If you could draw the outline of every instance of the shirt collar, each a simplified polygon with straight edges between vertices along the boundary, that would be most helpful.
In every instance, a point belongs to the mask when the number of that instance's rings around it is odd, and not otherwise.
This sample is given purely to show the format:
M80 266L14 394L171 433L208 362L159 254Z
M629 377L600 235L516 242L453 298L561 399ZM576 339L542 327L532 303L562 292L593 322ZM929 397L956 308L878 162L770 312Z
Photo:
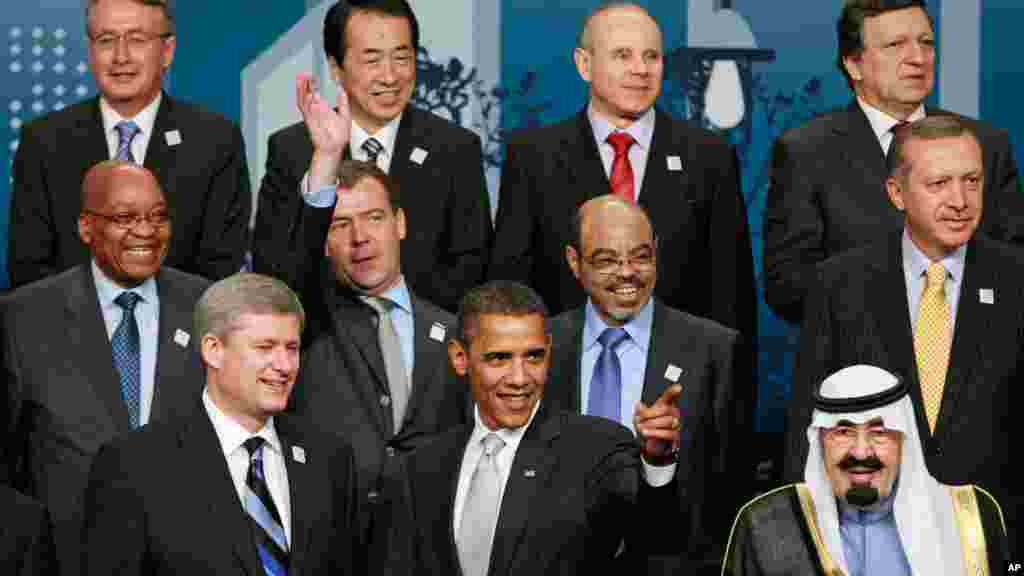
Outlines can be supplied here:
M124 120L132 120L140 129L141 133L147 136L151 136L156 117L162 98L162 93L158 92L156 97L133 118L124 118L115 110L107 102L103 97L100 97L99 102L102 120L103 120L105 133L109 133L114 130L118 123Z
M379 141L384 146L384 155L393 155L398 127L401 121L404 112L386 124L374 134L370 134L353 120L351 123L350 150L356 150L360 149L365 141L372 137Z
M143 283L130 289L124 288L113 281L101 270L94 259L91 262L91 269L99 300L102 308L109 308L115 305L114 300L124 291L133 291L142 297L142 303L152 303L157 301L157 289L156 282L154 277L147 278Z
M883 137L896 125L900 123L901 121L872 106L858 96L857 99L858 103L868 119L877 140L881 142ZM912 122L921 119L925 117L925 109L923 104L920 104L905 121Z
M642 352L646 355L653 321L653 297L650 297L637 313L628 321L622 327L627 333L634 344L640 348ZM598 344L597 340L605 330L610 327L599 315L589 296L585 306L585 319L582 344L585 351Z
M912 241L906 228L904 228L901 241L904 262L909 265L911 277L915 279L924 275L932 262ZM965 267L966 243L940 260L948 275L955 283L960 281Z
M202 399L207 412L210 418L226 458L242 447L245 441L251 437L256 436L263 438L270 447L278 454L282 454L281 444L274 425L273 417L269 417L262 428L254 434L248 431L220 409L211 399L208 392L208 388L204 388Z
M392 304L406 312L412 314L411 296L404 280L404 276L400 275L396 284L378 295L378 297L389 300Z
M479 412L479 405L474 405L474 428L468 445L473 446L478 445L483 439L487 435L493 432L499 436L505 443L504 449L511 449L512 453L516 451L519 443L535 417L543 400L541 399L535 406L526 424L518 428L510 429L503 428L496 431L490 430L482 421Z
M624 129L618 129L605 118L595 111L591 102L588 106L588 114L596 141L599 145L605 143L608 136L614 132L625 132L631 135L636 143L644 150L649 150L653 134L655 119L654 107L650 108L638 119Z

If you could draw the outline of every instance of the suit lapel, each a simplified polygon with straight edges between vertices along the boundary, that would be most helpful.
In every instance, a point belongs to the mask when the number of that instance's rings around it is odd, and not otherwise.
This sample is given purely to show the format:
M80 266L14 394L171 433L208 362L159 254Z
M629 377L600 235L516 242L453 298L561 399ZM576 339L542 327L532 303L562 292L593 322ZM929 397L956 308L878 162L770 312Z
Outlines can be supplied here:
M419 112L409 107L403 114L396 133L393 154L388 173L399 182L414 181L410 179L413 165L409 159L414 148L419 145L421 140L416 123L415 114Z
M508 574L510 564L515 555L517 547L526 532L531 508L537 504L536 495L551 481L556 451L549 446L559 438L561 420L557 411L548 416L544 403L542 404L532 423L526 431L515 455L505 488L493 543L489 574Z
M110 159L109 145L106 137L98 96L92 103L88 115L82 117L77 127L79 134L75 136L74 140L86 143L83 152L85 163L83 173L90 167L100 162Z
M179 300L174 284L165 273L159 272L156 277L157 288L159 300L159 319L157 349L157 358L154 377L154 386L150 420L164 420L181 413L194 402L195 387L188 386L186 373L188 365L196 361L193 357L194 349L187 340L183 346L178 335L179 331L187 337L192 318L192 305Z
M177 130L174 113L174 103L168 95L163 93L147 146L144 164L146 168L157 175L157 180L166 186L173 185L174 179L169 176L175 165L175 149L169 146L166 141L166 133ZM173 211L173 192L165 189L164 192L169 205ZM174 218L174 212L170 215Z
M435 373L442 365L437 362L437 348L446 346L447 331L453 328L444 325L426 312L426 307L419 304L419 299L411 295L411 303L413 311L414 345L414 360L411 395L403 422L402 431L415 419L416 413L424 401L424 395L431 382L436 378ZM445 328L445 333L439 341L431 337L431 331L436 323Z
M103 318L91 269L91 265L87 263L79 266L76 271L77 281L71 282L66 302L67 327L72 348L81 359L82 381L92 388L93 395L106 409L116 430L120 433L129 431L129 418L127 408L120 394L120 379L113 362L112 350Z
M445 505L440 509L448 512L446 516L437 520L445 525L445 532L448 536L447 541L448 556L451 560L449 566L460 567L459 557L454 530L454 514L455 502L461 470L461 464L464 457L468 442L473 430L473 425L464 425L459 429L459 433L455 436L456 442L445 453L448 460L441 469L446 470L447 475L444 486L445 490L441 497L446 498ZM431 532L437 525L426 525L426 529ZM437 509L431 502L424 502L431 509Z
M679 334L671 334L666 322L664 306L658 300L653 300L654 309L652 324L652 331L644 374L644 381L642 393L642 402L648 406L652 405L667 387L669 383L664 376L669 365L675 362L683 365L677 346L683 344ZM681 410L685 398L689 396L690 386L684 386L684 394L680 397L679 402ZM678 366L684 369L679 379L684 379L687 372L692 372L695 367L685 366ZM688 412L683 409L683 415Z
M680 210L688 206L690 202L681 202L682 198L693 201L689 194L690 181L688 142L677 142L675 137L683 133L675 134L672 128L673 118L656 110L656 119L638 202L651 214L672 214L672 218L677 222L691 222L689 214L680 214ZM683 165L681 170L668 170L668 157L678 157Z
M575 135L563 146L573 157L566 165L571 174L567 182L574 184L575 204L577 206L592 198L610 193L611 189L607 174L599 153L590 121L585 109L577 114Z
M289 574L296 575L302 574L302 561L306 556L306 550L311 538L312 519L318 516L319 512L316 506L325 502L327 496L316 490L319 485L318 479L310 477L307 464L295 461L294 457L295 449L305 450L303 446L292 443L297 440L284 424L276 427L282 448L282 457L285 463L289 484L291 536L289 559ZM277 418L275 424L283 423L283 419Z
M833 131L842 138L842 145L836 148L842 150L846 165L851 167L854 171L863 174L863 182L884 182L887 176L885 155L866 115L855 99L848 107L845 116L833 124Z

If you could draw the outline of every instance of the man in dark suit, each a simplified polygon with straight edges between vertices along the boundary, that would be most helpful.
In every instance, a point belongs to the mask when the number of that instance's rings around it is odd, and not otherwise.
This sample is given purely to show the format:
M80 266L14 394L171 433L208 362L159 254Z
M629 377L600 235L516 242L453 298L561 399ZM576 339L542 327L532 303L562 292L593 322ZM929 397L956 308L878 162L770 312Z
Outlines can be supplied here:
M312 421L318 428L340 435L353 446L359 471L360 493L369 520L378 490L378 480L397 454L413 450L427 436L468 421L469 405L466 389L457 385L448 365L444 341L453 316L419 297L407 284L401 271L401 241L415 225L410 216L409 227L396 183L375 164L346 159L338 168L339 186L323 208L303 202L301 225L295 232L287 251L297 256L273 268L300 294L311 315L304 336L303 366L293 401L294 412Z
M1024 282L1020 274L1024 253L1017 247L994 241L976 232L983 213L984 168L980 146L968 123L951 116L924 118L898 130L893 144L895 163L886 187L892 203L905 215L904 231L883 236L878 243L849 251L824 261L808 298L787 412L785 468L787 479L799 481L807 455L806 429L810 420L816 388L827 375L851 364L870 364L908 379L927 467L935 478L945 484L976 484L992 492L1005 507L1011 543L1019 529L1017 522L1022 504L1020 485L1015 479L1016 447L1021 445L1014 392L1024 372Z
M0 524L0 567L4 574L14 576L53 576L58 574L51 525L44 506L4 485L0 485L0 516L4 519Z
M74 230L80 207L73 190L78 190L88 168L105 159L129 160L146 166L159 180L176 226L166 259L168 266L216 280L241 269L248 236L251 197L241 132L237 126L221 116L173 98L161 91L161 75L171 64L175 50L174 22L168 0L89 0L86 11L89 37L89 61L100 95L34 121L23 129L14 162L9 249L9 282L15 287L49 276L89 260Z
M889 203L885 190L886 156L892 137L892 127L899 123L951 112L923 106L934 83L935 37L923 0L847 0L838 22L839 66L856 96L846 108L828 113L782 135L775 143L772 160L771 181L764 217L764 247L765 299L775 313L791 322L799 323L808 286L814 281L814 266L830 256L876 241L882 233L897 232L902 227L902 215ZM1017 189L1017 168L1006 131L972 120L983 150L986 191L982 231L991 238L1012 242L1024 242L1024 196Z
M718 573L731 518L750 494L754 472L750 454L752 399L747 358L738 333L717 323L670 308L652 296L659 270L657 238L643 209L616 196L607 195L585 202L574 221L574 241L566 249L567 263L587 294L586 306L560 314L552 322L553 343L551 377L545 398L552 404L574 412L609 418L630 428L634 402L651 403L675 382L684 388L677 405L684 416L679 459L685 465L677 467L679 498L690 505L690 523L676 532L685 554L678 559L658 559L659 569L653 560L645 573Z
M546 307L534 291L514 282L493 282L469 291L460 307L458 329L447 346L455 371L468 379L476 405L474 423L452 429L402 460L401 489L393 492L397 545L391 547L396 573L479 576L490 574L568 574L598 572L617 556L678 548L673 528L683 514L673 484L681 414L675 403L682 389L673 384L649 406L638 403L632 415L639 441L624 427L605 419L578 415L542 402L550 358L551 338L546 325Z
M586 19L574 56L579 75L590 85L590 104L577 115L556 125L514 134L509 141L502 173L495 242L487 277L521 281L538 290L554 315L582 305L585 296L563 261L576 208L588 199L611 192L620 193L646 208L660 236L663 263L656 293L669 306L711 319L739 331L752 343L755 336L756 307L751 246L734 151L721 138L670 117L653 107L662 85L663 67L662 36L657 24L643 8L624 2L601 7ZM621 155L614 150L620 139L625 142Z
M206 386L201 396L191 399L196 409L190 416L155 424L103 446L90 474L86 503L85 560L86 574L163 575L181 574L354 575L366 573L361 564L361 537L358 531L355 467L351 449L337 438L280 413L285 410L298 373L304 312L298 297L279 280L256 274L239 274L213 284L197 303L194 326L206 371Z
M295 230L303 226L304 209L300 193L333 192L338 164L344 158L374 162L406 189L403 207L413 223L403 244L403 274L413 290L423 298L452 312L464 291L482 281L492 229L478 135L430 113L407 105L415 87L416 56L419 45L418 22L406 0L373 0L359 3L340 0L327 12L324 27L324 45L331 74L339 86L339 115L325 106L317 127L326 130L326 138L308 128L308 113L302 103L312 98L315 88L308 81L300 88L298 97L307 125L301 122L274 133L269 139L266 172L261 185L254 235L253 257L255 267L276 275L292 255L283 252Z
M193 307L208 281L162 266L171 233L170 211L155 177L146 169L127 161L102 162L87 173L82 189L79 235L92 254L91 262L25 286L7 295L3 312L4 369L7 382L10 485L46 505L54 522L57 551L64 574L78 574L83 497L89 466L101 445L122 433L155 420L170 418L189 410L200 390L201 373L189 332Z

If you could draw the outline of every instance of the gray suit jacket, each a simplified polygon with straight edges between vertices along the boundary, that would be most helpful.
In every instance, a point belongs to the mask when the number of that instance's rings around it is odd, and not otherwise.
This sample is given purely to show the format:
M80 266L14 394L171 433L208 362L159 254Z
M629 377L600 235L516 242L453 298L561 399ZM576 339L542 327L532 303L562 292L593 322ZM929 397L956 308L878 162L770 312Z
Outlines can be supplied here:
M57 551L64 574L76 574L82 517L82 501L91 462L102 445L130 429L128 414L120 393L119 382L89 263L85 264L21 288L6 296L3 308L3 346L8 406L8 465L12 486L44 503L52 515ZM176 330L191 332L193 306L209 282L204 279L164 267L156 276L160 305L159 338L151 421L167 419L189 412L202 388L203 376L193 341L183 347L175 341Z
M651 560L647 570L651 573L718 573L731 521L739 507L749 496L752 487L753 467L749 451L752 422L749 402L737 401L740 395L750 393L748 356L739 333L716 322L670 308L656 299L642 397L644 404L652 404L670 384L665 375L668 368L674 366L682 370L678 381L684 388L678 403L682 416L680 455L677 477L680 498L688 511L688 524L677 531L682 544L676 548L686 551L680 558ZM584 307L563 313L552 320L553 346L551 372L545 391L545 402L556 408L581 413L581 365Z

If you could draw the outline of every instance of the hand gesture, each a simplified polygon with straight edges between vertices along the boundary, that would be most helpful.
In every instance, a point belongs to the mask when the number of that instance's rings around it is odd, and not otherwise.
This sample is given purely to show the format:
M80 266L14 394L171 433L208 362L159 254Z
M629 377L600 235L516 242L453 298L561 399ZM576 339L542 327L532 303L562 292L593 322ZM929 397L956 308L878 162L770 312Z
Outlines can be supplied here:
M336 109L330 107L319 94L314 80L310 75L303 73L296 77L296 95L298 107L302 115L314 148L314 154L309 168L310 188L314 190L325 185L332 185L337 180L337 168L343 157L344 151L350 140L351 118L347 94L343 88L339 86Z
M641 452L645 460L655 465L662 465L664 460L670 456L679 447L679 433L681 426L681 413L676 403L682 392L682 385L674 384L663 392L659 398L649 407L638 401L634 413L634 427L641 443Z

